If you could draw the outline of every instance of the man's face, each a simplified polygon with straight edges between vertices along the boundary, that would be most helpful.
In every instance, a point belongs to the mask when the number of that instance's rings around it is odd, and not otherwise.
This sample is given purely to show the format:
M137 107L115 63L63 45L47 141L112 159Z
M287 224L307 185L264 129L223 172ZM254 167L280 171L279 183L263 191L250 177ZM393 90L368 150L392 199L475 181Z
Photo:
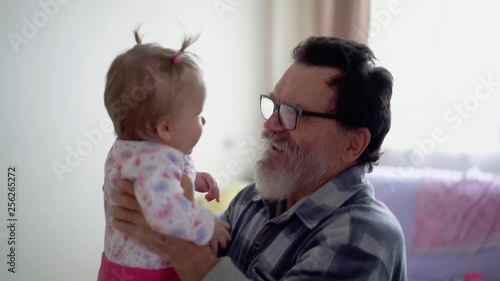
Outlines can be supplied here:
M255 179L257 188L265 199L284 199L292 193L306 187L326 181L340 158L340 151L342 135L339 129L339 124L333 120L322 118L302 116L297 119L297 127L293 130L286 130L280 123L277 110L265 123L262 137L265 143L263 155L257 164ZM299 64L293 64L284 74L275 87L272 96L276 102L293 106L302 110L326 113L331 106L331 101L335 94L333 89L329 88L326 82L333 76L340 74L339 70L334 68L316 67Z

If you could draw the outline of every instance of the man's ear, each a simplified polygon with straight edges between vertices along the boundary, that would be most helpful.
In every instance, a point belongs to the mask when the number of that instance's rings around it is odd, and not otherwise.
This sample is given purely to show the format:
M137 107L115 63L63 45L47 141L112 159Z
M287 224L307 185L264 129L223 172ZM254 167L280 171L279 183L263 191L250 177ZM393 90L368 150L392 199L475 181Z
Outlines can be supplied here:
M362 153L363 153L370 142L371 138L371 132L366 128L353 128L346 131L347 143L347 147L345 148L345 152L342 158L343 158L344 162L349 163L356 161Z
M156 132L159 138L160 138L165 141L169 141L171 139L172 135L171 128L172 130L172 120L173 119L168 116L159 119L156 124Z

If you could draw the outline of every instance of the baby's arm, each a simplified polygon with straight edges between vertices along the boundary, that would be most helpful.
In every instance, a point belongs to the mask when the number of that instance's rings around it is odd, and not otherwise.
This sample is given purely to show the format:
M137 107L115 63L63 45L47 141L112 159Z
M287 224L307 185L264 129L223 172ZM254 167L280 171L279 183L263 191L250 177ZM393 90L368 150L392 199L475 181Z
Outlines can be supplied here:
M212 201L212 200L216 199L217 202L220 202L220 194L219 189L217 183L213 177L209 173L203 172L197 172L196 174L195 185L195 189L197 192L206 193L205 197L208 202Z
M182 170L178 167L173 165L167 166L163 163L148 163L147 167L131 167L123 170L123 177L136 178L134 182L134 192L143 212L144 217L152 229L163 234L170 235L195 242L196 244L203 245L207 244L213 236L215 220L215 216L208 210L203 208L188 200L184 195L184 191L180 184L182 175ZM127 176L127 170L131 171L135 170L136 177Z

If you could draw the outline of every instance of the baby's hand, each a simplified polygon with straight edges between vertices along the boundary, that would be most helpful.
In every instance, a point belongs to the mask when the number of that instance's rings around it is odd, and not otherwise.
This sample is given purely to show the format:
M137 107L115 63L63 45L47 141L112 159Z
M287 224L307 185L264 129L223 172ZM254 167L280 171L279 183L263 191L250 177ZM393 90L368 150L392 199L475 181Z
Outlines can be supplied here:
M231 240L231 237L229 233L230 226L227 222L223 221L217 217L215 220L214 230L212 238L209 243L209 246L212 251L216 254L217 254L218 249L219 245L223 250L227 246L227 242Z
M212 200L216 199L217 202L220 202L219 193L219 189L217 183L213 177L209 174L204 172L197 172L196 174L195 185L195 189L197 192L206 193L205 198L208 202L212 201Z

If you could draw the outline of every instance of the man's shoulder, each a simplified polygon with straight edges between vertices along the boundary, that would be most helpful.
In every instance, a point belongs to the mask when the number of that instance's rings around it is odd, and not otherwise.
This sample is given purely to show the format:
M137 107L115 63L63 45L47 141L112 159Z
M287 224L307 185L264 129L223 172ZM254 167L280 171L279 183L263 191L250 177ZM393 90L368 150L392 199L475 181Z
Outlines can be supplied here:
M339 248L348 246L352 249L356 249L375 258L383 263L388 273L404 269L406 255L404 235L400 224L397 219L385 205L373 197L360 195L352 198L330 215L319 227L318 232L320 244L326 248L331 248L337 252Z
M374 197L372 196L356 202L354 197L349 207L352 218L352 227L353 231L357 231L364 232L379 238L378 240L390 241L391 239L395 243L399 242L404 243L404 238L402 228L398 220L386 205Z
M347 201L323 220L313 231L315 233L314 238L310 243L315 243L323 249L335 253L337 261L348 261L355 255L362 255L371 260L379 264L381 272L384 276L390 276L390 280L403 280L405 279L396 277L399 276L405 276L405 263L406 255L404 235L401 226L396 218L387 207L372 196L366 196L361 192Z
M394 245L400 245L404 244L404 235L400 223L390 210L381 202L373 197L360 194L351 198L329 216L322 224L323 231L328 232L334 231L339 229L339 225L342 225L345 230L345 234L342 238L348 243L360 243L362 237L373 239L382 247L387 244Z

